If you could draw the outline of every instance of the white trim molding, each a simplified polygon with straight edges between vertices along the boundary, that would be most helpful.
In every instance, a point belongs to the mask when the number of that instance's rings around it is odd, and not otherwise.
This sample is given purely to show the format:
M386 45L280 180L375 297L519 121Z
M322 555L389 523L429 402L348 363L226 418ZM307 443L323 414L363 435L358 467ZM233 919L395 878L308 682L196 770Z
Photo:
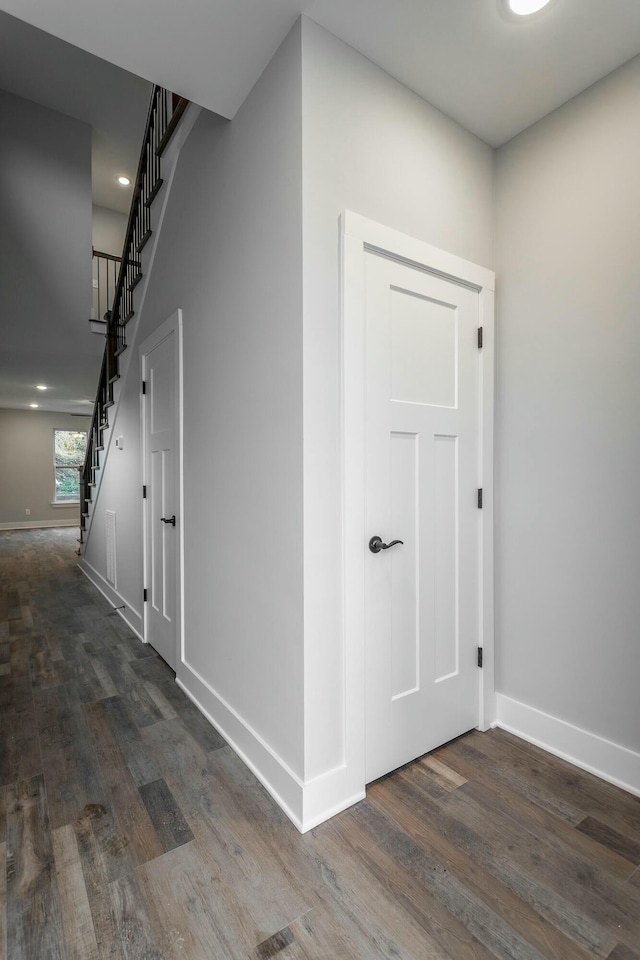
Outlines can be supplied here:
M0 531L18 530L27 529L38 529L68 527L79 527L79 520L75 518L73 519L47 520L12 521L0 523Z
M209 721L216 728L263 785L297 828L304 833L303 814L303 782L286 763L234 708L221 697L196 669L183 659L180 665L176 682Z
M104 596L141 642L145 643L142 631L142 617L140 612L134 609L118 591L114 589L98 571L81 556L77 566L97 590Z
M183 659L175 681L250 769L300 832L304 833L365 797L364 786L350 793L349 770L343 766L305 782L291 768L233 707L222 698L194 667Z
M499 693L496 696L497 718L494 725L511 733L619 787L636 796L640 796L640 754L586 730Z

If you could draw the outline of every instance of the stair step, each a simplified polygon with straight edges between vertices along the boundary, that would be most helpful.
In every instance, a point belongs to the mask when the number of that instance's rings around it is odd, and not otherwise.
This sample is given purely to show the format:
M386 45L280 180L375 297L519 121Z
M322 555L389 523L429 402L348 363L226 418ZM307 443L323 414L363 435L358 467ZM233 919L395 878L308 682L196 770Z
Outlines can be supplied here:
M135 310L132 309L129 313L125 316L123 321L126 325L129 321L135 314Z
M108 380L108 384L112 384L118 380L120 379L120 377L119 373L117 373ZM105 406L114 404L113 403L113 401L108 401L105 405ZM119 355L118 354L117 350L115 355Z
M162 178L158 178L149 196L145 201L145 205L148 209L152 204L163 184Z
M116 357L121 355L127 348L127 344L125 343L120 347L115 350L114 355ZM119 374L118 377L119 379Z
M145 233L136 247L136 251L139 253L142 251L148 241L151 237L152 233L151 229L148 229Z
M142 272L139 272L128 285L129 292L132 292L138 284L142 279Z

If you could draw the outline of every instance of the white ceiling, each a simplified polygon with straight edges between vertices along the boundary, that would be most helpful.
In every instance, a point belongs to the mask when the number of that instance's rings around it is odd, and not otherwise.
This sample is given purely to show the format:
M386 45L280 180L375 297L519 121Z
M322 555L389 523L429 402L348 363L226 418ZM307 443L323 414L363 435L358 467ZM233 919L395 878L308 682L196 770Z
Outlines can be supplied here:
M0 0L1 8L122 67L177 92L228 118L233 116L297 17L303 12L341 38L491 145L501 144L633 56L640 52L640 0L553 0L541 15L517 22L503 15L503 0L180 0L114 0L101 4L85 0Z
M118 172L134 177L149 93L148 81L157 82L226 117L232 118L300 13L310 16L493 147L501 144L640 52L640 0L554 0L539 17L517 21L504 15L503 0L180 0L111 0L103 4L88 0L0 0L0 87L91 124L93 131L94 202L126 213L129 196L114 184ZM95 395L97 372L77 364L68 351L70 361L46 352L38 357L38 380L57 384L55 391L37 398L45 409L77 410L81 399ZM3 370L0 356L0 406L25 406L25 384L33 382L33 343L39 340L38 330L23 330L24 362Z

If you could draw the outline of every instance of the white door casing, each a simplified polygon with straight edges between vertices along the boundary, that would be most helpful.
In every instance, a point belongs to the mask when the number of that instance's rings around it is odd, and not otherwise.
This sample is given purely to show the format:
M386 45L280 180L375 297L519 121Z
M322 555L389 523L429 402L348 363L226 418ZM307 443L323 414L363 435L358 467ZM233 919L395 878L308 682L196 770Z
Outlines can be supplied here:
M175 671L181 659L182 587L181 402L181 319L178 311L140 345L141 375L145 388L141 398L141 413L143 444L143 481L146 495L144 501L144 579L146 591L145 616L145 640L150 643Z
M493 663L493 273L485 269L347 211L343 218L343 390L345 699L347 763L365 783L472 727L487 728L494 718ZM386 542L400 537L405 543L372 555L367 542L376 533ZM483 669L477 667L477 646L483 647ZM478 352L477 327L483 327L483 348ZM477 487L483 487L482 511L477 508Z

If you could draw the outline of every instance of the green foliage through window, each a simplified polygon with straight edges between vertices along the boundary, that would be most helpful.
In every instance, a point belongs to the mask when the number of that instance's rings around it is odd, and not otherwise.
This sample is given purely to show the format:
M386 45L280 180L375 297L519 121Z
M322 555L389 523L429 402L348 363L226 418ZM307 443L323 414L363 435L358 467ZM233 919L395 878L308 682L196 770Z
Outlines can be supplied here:
M68 502L79 501L79 468L83 464L85 455L87 436L86 431L71 431L54 429L54 438L55 502Z

